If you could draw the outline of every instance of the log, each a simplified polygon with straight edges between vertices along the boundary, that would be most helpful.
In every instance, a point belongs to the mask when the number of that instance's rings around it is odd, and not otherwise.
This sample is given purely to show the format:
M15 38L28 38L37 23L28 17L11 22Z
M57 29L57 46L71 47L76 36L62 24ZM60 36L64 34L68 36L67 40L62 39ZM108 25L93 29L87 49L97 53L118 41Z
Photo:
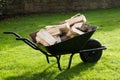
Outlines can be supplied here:
M50 26L46 26L46 29L55 28L59 29L61 33L62 34L63 34L67 33L70 29L70 27L68 23L64 23L62 24Z
M61 34L61 30L60 32L59 28L55 27L50 27L46 28L47 32L53 36L57 36Z
M41 44L45 46L49 46L49 44L44 40L40 37L38 36L36 36L36 40L38 44Z
M57 43L61 42L61 40L60 36L53 36L57 41Z
M63 34L66 34L70 29L70 25L67 23L63 23L65 24L57 25L55 26L58 27Z
M72 18L73 18L77 17L81 15L80 13L77 14L71 17Z
M65 35L62 35L61 37L60 35L61 41L65 41L69 39L71 39Z
M69 30L65 36L67 36L68 39L71 38L75 37L75 34L73 34L72 30Z
M36 42L36 33L39 31L35 32L34 32L30 34L31 39L35 44Z
M75 17L64 21L70 24L68 25L72 25L78 22L84 22L85 24L86 20L86 19L84 15L79 15L81 16Z
M44 43L41 43L43 40L45 43L48 43L49 45L54 45L58 41L50 34L46 30L42 29L36 34L37 35L37 38L36 39L38 43L44 44ZM38 39L42 39L42 41L39 40ZM38 38L38 39L37 38ZM40 42L39 41L40 41Z
M77 23L72 26L71 28L73 32L79 34L79 35L84 34L83 30L82 32L81 29L83 25L83 22L79 23Z
M90 25L87 24L83 24L80 30L86 32L90 30Z

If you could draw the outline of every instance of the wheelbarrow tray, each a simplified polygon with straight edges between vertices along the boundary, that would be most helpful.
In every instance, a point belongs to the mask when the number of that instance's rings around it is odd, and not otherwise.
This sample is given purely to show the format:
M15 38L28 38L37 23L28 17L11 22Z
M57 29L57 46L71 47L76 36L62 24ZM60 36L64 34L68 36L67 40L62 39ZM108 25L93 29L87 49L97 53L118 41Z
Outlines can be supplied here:
M46 51L51 54L54 55L56 55L61 54L59 55L64 54L74 53L78 52L83 49L85 44L95 31L96 31L97 27L91 27L91 30L84 34L76 36L76 37L70 39L56 44L49 46L45 46L39 45L39 47L45 51Z

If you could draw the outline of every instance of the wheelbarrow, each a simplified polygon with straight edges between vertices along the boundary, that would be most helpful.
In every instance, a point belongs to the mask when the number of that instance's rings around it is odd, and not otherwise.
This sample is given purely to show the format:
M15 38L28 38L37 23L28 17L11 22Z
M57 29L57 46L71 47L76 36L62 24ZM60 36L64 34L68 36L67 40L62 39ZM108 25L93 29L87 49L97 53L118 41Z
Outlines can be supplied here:
M86 33L75 37L65 41L52 45L48 46L39 45L35 43L28 39L22 37L18 34L14 32L4 32L4 34L12 34L16 36L16 40L20 40L24 42L34 49L37 50L41 51L46 57L47 62L49 63L49 57L54 57L56 58L59 70L62 70L60 64L60 59L62 55L70 54L69 61L67 69L70 69L71 64L73 56L76 54L80 54L80 58L81 58L83 62L96 62L101 58L102 54L102 50L105 50L106 48L106 47L101 45L101 44L98 40L94 39L92 39L90 38L97 29L97 27L96 26L92 26L90 31L86 32Z

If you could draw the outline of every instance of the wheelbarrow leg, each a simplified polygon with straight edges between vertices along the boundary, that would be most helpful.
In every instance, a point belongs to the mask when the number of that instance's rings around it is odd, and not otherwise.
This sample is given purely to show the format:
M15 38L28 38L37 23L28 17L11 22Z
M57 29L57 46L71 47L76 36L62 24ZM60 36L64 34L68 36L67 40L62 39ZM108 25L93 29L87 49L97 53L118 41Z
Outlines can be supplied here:
M60 65L60 61L61 55L57 55L59 56L55 56L57 60L58 67L60 71L62 70ZM74 53L72 54L71 54L68 65L67 69L70 69L71 64Z
M50 63L49 58L46 54L46 56L47 62Z
M71 55L69 61L68 68L66 69L70 69L71 64L74 53L72 54Z
M55 56L57 60L58 67L60 71L62 70L60 65L60 61L61 55L57 55L59 56Z

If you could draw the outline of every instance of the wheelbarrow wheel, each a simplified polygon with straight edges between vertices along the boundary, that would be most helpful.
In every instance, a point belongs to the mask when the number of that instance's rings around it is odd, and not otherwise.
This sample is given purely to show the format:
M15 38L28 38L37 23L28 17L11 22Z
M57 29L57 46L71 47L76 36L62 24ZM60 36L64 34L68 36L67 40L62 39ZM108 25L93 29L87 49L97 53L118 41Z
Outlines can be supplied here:
M97 51L92 51L80 53L80 58L81 58L83 62L96 62L101 58L102 54L102 50L95 50ZM84 48L85 49L92 49L96 48L101 47L101 43L98 41L94 39L89 39Z

